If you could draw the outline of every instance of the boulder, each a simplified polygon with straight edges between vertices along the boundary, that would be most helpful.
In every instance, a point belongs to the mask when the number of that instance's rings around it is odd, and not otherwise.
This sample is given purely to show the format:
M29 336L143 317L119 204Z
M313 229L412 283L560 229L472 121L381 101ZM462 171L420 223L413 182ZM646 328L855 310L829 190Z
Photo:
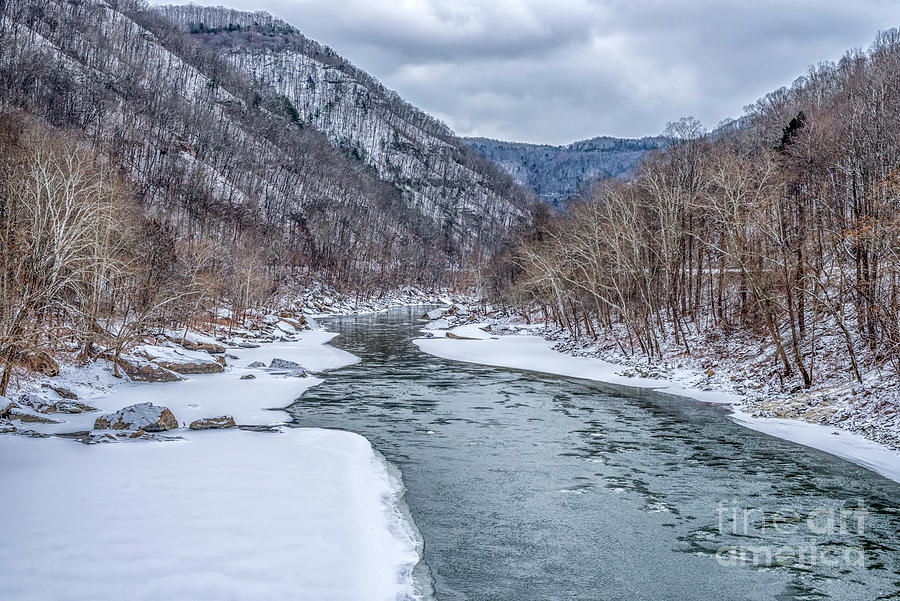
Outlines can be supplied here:
M154 362L163 368L181 374L199 374L218 373L224 371L224 365L216 361L211 362L185 361L171 361L163 359L159 359Z
M220 416L218 417L204 418L193 421L188 427L192 430L201 430L222 429L233 428L237 426L232 416Z
M226 350L224 346L216 343L201 341L194 341L187 339L183 341L179 340L175 341L189 350L196 351L203 351L212 354L224 354Z
M240 377L240 380L249 380L254 379L257 377L253 374L245 374Z
M303 369L301 365L293 361L283 359L279 358L274 358L271 362L269 368L282 369L301 370Z
M459 335L449 331L445 334L447 338L462 340L477 340L477 338L474 338L466 336Z
M41 413L50 413L56 411L56 407L53 402L33 393L21 394L17 404L21 407L26 407Z
M224 371L224 358L214 359L207 353L198 351L192 351L160 346L143 345L135 348L133 354L149 361L163 368L179 374L197 374L218 373Z
M288 335L293 335L297 334L297 328L286 320L281 320L275 324L275 328Z
M264 363L260 361L255 361L245 366L248 368L264 368L266 367Z
M15 406L9 409L7 416L9 420L17 420L26 423L58 423L60 422L47 417L42 413L35 410L29 407L16 404Z
M96 409L84 403L64 399L56 400L47 399L36 394L30 393L22 394L17 402L18 407L27 409L41 414L60 413L77 414L92 411L96 411ZM41 421L39 420L30 420L33 421Z
M59 375L60 371L59 365L53 357L44 351L39 350L27 353L21 357L19 363L23 366L30 370L47 376L54 377Z
M0 419L4 419L8 417L12 409L17 407L16 403L5 397L0 396Z
M448 329L451 325L448 319L441 318L426 324L425 329L430 330L444 329Z
M442 317L446 313L446 309L440 308L438 309L434 309L427 312L422 316L422 319L431 320L436 320Z
M114 413L103 415L97 418L94 424L94 430L103 430L107 429L118 430L142 430L146 432L158 432L178 428L178 422L170 410L166 407L156 406L151 403L142 403L126 407Z
M52 385L48 387L51 389L64 399L71 400L78 400L79 396L67 388L56 386L52 386Z
M137 364L130 362L124 361L120 359L120 364L132 380L144 382L170 382L184 380L181 377L172 371L152 363Z

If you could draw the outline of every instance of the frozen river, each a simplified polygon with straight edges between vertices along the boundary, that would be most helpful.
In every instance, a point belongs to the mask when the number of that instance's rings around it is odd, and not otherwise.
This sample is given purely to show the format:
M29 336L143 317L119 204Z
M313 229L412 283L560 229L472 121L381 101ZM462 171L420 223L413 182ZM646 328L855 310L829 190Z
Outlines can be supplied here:
M323 325L341 335L331 343L360 357L362 362L325 374L325 383L309 390L289 409L296 425L346 429L365 435L402 473L407 489L406 502L425 543L421 578L430 582L439 600L740 600L805 599L870 600L900 598L900 485L834 456L745 429L725 418L722 407L589 382L443 360L422 353L411 342L421 326L421 308L405 308L371 316L330 318Z

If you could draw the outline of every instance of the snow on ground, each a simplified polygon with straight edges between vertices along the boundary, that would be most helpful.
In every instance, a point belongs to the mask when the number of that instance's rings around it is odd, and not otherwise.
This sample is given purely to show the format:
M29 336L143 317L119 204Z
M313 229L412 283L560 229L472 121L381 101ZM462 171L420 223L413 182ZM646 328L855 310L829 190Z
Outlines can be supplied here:
M37 440L14 436L0 437L0 469L3 484L0 496L0 565L4 566L0 597L12 600L215 600L389 600L411 593L411 569L418 559L415 540L394 506L401 490L363 437L348 432L313 429L287 429L281 432L219 431L191 432L184 441L86 445L59 438Z
M87 445L68 439L0 435L0 563L5 569L0 598L21 600L42 599L132 599L225 600L229 599L376 600L416 598L412 575L420 551L411 526L401 516L402 485L363 437L344 431L280 427L270 433L247 430L192 431L181 428L164 432L167 441L144 440ZM359 360L352 354L325 345L335 334L319 330L299 332L299 340L228 350L233 356L225 373L189 376L185 381L165 383L112 383L99 367L89 367L85 384L77 386L82 400L100 411L81 414L51 414L60 424L26 424L42 434L90 430L98 415L143 401L170 408L182 426L202 417L233 415L239 425L272 425L285 422L287 415L281 410L322 379L314 376L299 377L291 370L246 367L255 361L269 365L274 357L293 361L314 372L341 367ZM90 397L91 381L102 384ZM62 384L78 381L74 372Z
M413 342L424 352L446 359L497 366L599 381L626 386L653 389L670 394L690 397L705 402L739 405L742 400L740 396L712 390L705 390L665 380L624 375L622 366L595 358L570 356L552 349L553 343L539 336L519 335L506 335L490 339L462 340L438 336L435 332L427 330L431 337L417 339ZM862 465L900 483L900 452L846 431L835 434L834 427L816 425L796 420L753 417L749 414L738 411L732 415L735 423L775 436L828 452ZM470 332L472 325L483 327L484 323L462 326L449 330L455 332Z

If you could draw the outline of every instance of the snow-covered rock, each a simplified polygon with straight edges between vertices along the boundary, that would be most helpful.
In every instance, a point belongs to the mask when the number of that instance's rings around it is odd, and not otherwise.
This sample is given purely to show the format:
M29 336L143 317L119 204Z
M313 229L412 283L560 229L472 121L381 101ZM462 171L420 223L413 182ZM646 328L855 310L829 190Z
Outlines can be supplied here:
M269 366L270 368L281 369L299 370L303 369L299 363L292 361L284 359L278 358L273 358Z
M200 351L191 351L186 349L149 345L141 345L132 350L132 355L142 357L163 368L181 374L193 374L216 373L224 371L224 359L214 359L208 353Z
M430 322L426 324L425 329L430 330L448 329L451 325L448 319L441 318Z
M142 358L125 356L126 357L120 357L118 363L132 380L140 382L171 382L183 380L179 375L172 371L147 360Z
M20 360L21 365L34 372L42 374L51 377L59 376L60 371L60 367L56 360L48 353L41 350L30 352L24 355Z
M262 368L267 367L264 365L266 364L261 361L254 361L245 366L248 368Z
M203 418L190 422L189 429L194 430L227 429L237 427L233 417L229 416L218 416L220 417Z
M486 340L492 337L490 333L485 331L491 327L483 322L481 323L467 324L450 329L446 334L448 338L468 340Z
M94 424L94 430L142 430L146 432L158 432L178 428L178 422L172 413L168 408L154 405L148 402L129 406L112 413L103 415L97 418Z
M46 416L44 413L23 405L13 403L14 407L9 407L6 413L7 418L11 420L17 420L26 423L40 423L49 424L58 423L57 421Z
M18 406L30 408L40 413L48 414L51 413L60 413L77 414L96 410L95 408L81 402L64 399L58 400L50 400L33 393L26 393L21 396L18 402Z

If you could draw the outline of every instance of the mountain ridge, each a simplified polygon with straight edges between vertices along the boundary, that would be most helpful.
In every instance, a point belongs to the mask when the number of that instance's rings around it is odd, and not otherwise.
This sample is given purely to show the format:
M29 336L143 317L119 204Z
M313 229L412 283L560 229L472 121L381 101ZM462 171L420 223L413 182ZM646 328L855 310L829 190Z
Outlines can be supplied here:
M607 136L598 136L564 145L540 144L499 140L483 137L466 137L462 139L476 151L497 164L514 178L516 182L533 190L547 203L557 208L563 208L567 200L576 195L597 178L628 177L647 153L667 147L669 140L664 136L651 136L640 138L619 138Z
M266 86L281 98L297 123L316 128L347 156L366 165L381 179L398 187L404 200L433 220L449 239L461 241L464 251L493 246L498 228L507 229L528 213L536 199L517 185L500 169L471 150L445 124L411 104L328 47L303 35L295 27L267 13L253 13L188 5L155 6L155 10L252 79L258 86Z

